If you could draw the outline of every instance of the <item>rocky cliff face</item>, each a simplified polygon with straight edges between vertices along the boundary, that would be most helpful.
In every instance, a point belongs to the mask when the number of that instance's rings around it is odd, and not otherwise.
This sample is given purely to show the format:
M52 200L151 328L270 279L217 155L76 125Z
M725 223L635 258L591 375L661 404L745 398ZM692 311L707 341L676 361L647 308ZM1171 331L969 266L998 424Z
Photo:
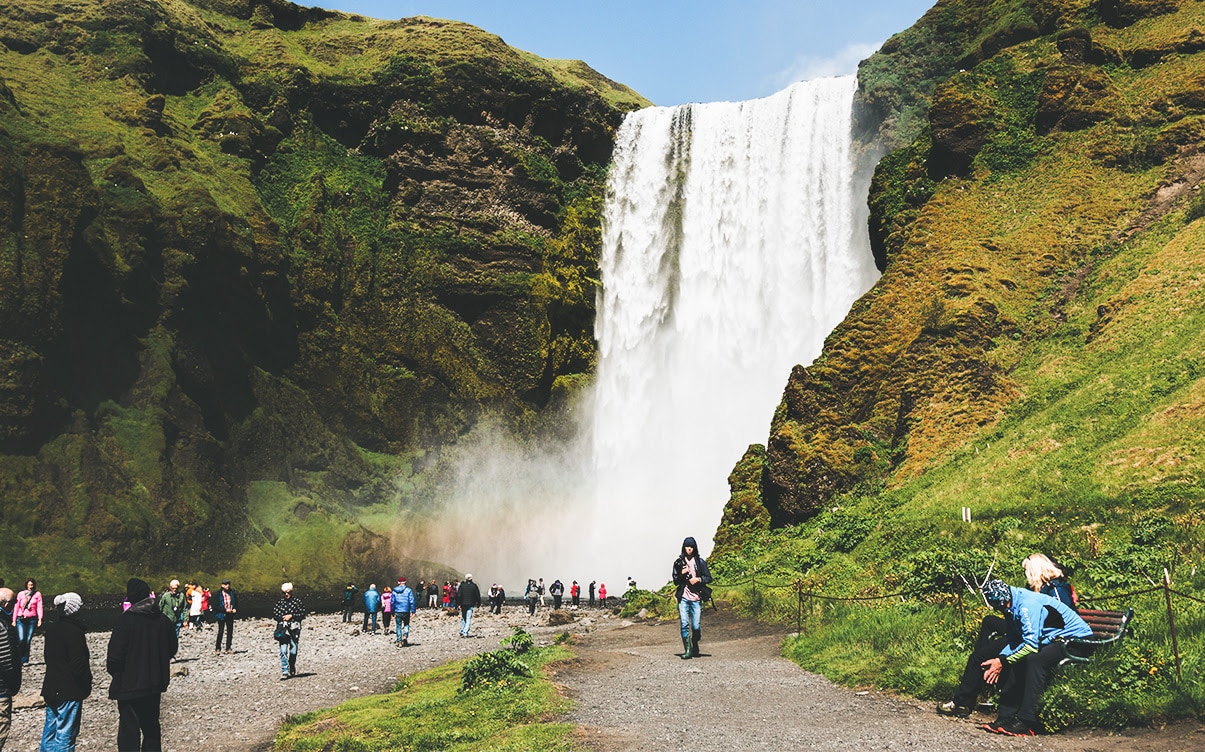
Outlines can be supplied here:
M1135 352L1115 343L1103 354L1096 332L1117 324L1114 303L1093 302L1093 296L1148 264L1146 244L1168 253L1194 236L1205 134L1200 86L1205 70L1205 19L1199 3L1126 0L1065 0L1049 3L942 0L913 28L892 39L862 67L862 129L897 145L879 164L870 198L872 236L884 276L831 335L818 362L792 372L764 448L748 453L732 476L733 493L718 540L737 546L732 530L796 525L839 503L926 484L914 481L939 467L948 472L963 452L1009 435L1000 421L1032 411L1034 395L1049 387L1045 376L1027 366L1040 353L1061 352L1110 372ZM1121 484L1094 476L1045 500L1057 506L1067 494L1132 495L1159 479L1136 476ZM1196 288L1172 286L1129 312L1169 310ZM1141 422L1170 407L1162 404L1126 404L1126 414ZM1134 393L1145 393L1145 373L1117 373L1109 383L1136 379ZM1034 447L1024 446L1009 456L1014 468L1028 462ZM1098 306L1097 323L1084 323L1076 311ZM1190 432L1167 439L1179 447L1196 445ZM1179 384L1195 382L1195 368L1177 369ZM958 488L995 485L976 475ZM1080 463L1092 453L1080 437ZM1177 482L1198 483L1192 473Z
M328 578L390 552L355 522L353 509L394 498L393 476L428 448L451 441L486 412L522 421L546 409L560 385L593 367L592 312L601 188L613 132L624 112L645 101L578 63L540 60L470 26L426 18L382 22L270 0L125 0L57 5L17 0L0 7L0 410L0 528L9 542L6 567L43 571L53 561L83 581L122 581L124 571L213 571L231 566L251 548L284 567L314 540L298 538L294 554L270 554L288 526L326 527L332 547L351 553L322 563Z

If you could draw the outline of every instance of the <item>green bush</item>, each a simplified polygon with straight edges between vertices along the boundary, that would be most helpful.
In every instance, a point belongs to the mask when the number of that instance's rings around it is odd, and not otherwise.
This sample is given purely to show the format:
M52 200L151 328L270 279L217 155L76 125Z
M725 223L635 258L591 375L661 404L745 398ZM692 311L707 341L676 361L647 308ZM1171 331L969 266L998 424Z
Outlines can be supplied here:
M534 647L534 640L533 636L521 627L515 626L513 629L513 634L501 640L501 645L511 650L517 654L522 654Z
M516 653L510 650L503 650L481 654L470 660L463 669L461 691L466 692L478 687L487 687L500 688L510 685L514 680L531 677L531 670L517 658Z

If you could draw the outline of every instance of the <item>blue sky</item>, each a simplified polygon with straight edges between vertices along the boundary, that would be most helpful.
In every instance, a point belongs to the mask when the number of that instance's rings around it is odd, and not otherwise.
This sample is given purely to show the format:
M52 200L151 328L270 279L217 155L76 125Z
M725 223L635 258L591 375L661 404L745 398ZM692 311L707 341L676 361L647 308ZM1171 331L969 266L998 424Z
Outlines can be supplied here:
M892 34L908 27L934 4L935 0L600 0L589 2L566 0L300 0L323 7L387 19L423 15L469 22L502 37L509 44L547 58L580 58L607 77L630 86L658 105L748 99L766 96L800 79L855 72L857 61L867 56Z

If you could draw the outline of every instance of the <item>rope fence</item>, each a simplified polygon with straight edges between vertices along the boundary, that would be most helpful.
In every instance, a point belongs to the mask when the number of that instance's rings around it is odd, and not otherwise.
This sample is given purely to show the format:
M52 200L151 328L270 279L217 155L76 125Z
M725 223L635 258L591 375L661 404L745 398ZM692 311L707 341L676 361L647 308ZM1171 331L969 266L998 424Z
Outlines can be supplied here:
M852 596L834 596L804 589L803 581L799 579L789 582L759 583L755 572L746 582L728 583L712 581L712 587L732 589L749 585L756 591L776 590L789 588L796 590L796 634L803 634L804 601L811 599L832 602L863 602L906 598L931 592L923 588L882 595ZM1079 601L1089 603L1107 603L1163 591L1165 597L1169 627L1178 678L1183 679L1172 595L1205 605L1205 599L1182 592L1171 587L1171 576L1165 568L1163 583L1139 590L1103 593L1094 595L1080 595ZM965 627L965 617L962 600L962 590L957 593L959 610ZM652 593L669 601L675 597L672 593Z

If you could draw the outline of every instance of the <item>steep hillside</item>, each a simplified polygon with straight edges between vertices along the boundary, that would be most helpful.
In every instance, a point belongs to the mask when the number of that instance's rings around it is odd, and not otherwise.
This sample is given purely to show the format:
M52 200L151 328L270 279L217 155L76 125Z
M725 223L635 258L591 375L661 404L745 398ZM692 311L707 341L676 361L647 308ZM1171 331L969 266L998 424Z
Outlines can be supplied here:
M269 0L86 0L68 4L13 0L0 6L0 486L1 569L94 587L121 582L128 572L215 571L243 559L243 569L336 582L349 566L364 571L391 553L364 520L396 510L395 475L430 449L452 440L484 414L528 422L593 363L592 322L600 195L614 129L625 111L648 103L577 61L542 61L468 25L425 18L383 22Z
M1147 589L1167 571L1186 589L1202 585L1201 501L1205 498L1205 317L1205 270L1198 257L1205 241L1205 96L1205 4L1192 0L1063 0L1047 3L943 0L912 29L898 36L862 67L863 92L894 92L894 121L882 125L903 142L880 163L869 202L884 275L830 337L817 363L792 372L764 447L753 447L735 470L713 569L734 585L757 573L835 595L917 592L931 603L951 602L963 587L957 575L982 577L994 560L999 574L1020 585L1019 562L1029 551L1046 551L1072 564L1076 585L1089 597ZM965 635L957 629L960 611L925 610L902 605L893 643L870 655L849 637L857 611L833 616L833 642L814 634L797 647L801 661L854 682L872 682L946 700ZM1201 713L1200 692L1170 675L1172 645L1160 595L1141 602L1144 636L1117 671L1114 698L1086 689L1051 725L1081 722L1121 724ZM1187 666L1199 665L1201 609L1189 602L1180 644Z

